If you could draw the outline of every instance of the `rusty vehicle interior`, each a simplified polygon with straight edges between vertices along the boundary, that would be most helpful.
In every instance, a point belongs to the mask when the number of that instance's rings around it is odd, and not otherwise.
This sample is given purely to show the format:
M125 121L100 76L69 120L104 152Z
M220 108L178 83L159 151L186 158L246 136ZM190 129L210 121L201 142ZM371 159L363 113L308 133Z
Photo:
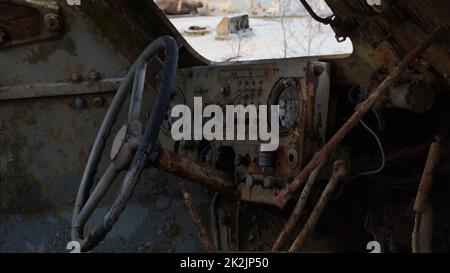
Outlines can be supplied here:
M334 14L326 17L317 14L307 0L298 0L315 20L332 28L338 41L350 40L354 48L352 54L225 62L213 62L196 53L153 0L82 0L78 7L65 0L0 0L0 253L58 252L67 253L78 247L80 252L108 253L241 252L334 252L368 253L372 241L384 253L425 253L450 251L450 161L448 149L450 117L450 2L438 0L383 0L379 6L371 6L364 0L324 0ZM202 97L204 105L280 105L280 145L275 152L260 152L260 141L174 141L171 135L170 107L181 104L193 107L193 97Z

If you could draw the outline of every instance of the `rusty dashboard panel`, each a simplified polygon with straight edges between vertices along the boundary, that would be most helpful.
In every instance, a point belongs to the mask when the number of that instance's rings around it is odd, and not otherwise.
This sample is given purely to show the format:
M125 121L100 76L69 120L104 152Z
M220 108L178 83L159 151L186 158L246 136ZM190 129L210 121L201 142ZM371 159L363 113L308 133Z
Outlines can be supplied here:
M259 152L259 141L231 141L227 140L210 142L200 141L189 141L181 144L177 143L177 150L189 156L194 160L199 160L217 168L233 173L243 201L268 204L272 204L279 190L289 183L302 167L313 155L317 148L321 146L325 139L328 111L330 80L330 64L314 61L307 58L298 59L262 61L256 63L227 65L216 65L208 67L197 67L179 70L173 104L185 104L193 108L194 97L202 97L203 106L218 103L223 108L227 105L280 105L280 145L278 150L274 152ZM168 125L163 130L161 142L171 138Z

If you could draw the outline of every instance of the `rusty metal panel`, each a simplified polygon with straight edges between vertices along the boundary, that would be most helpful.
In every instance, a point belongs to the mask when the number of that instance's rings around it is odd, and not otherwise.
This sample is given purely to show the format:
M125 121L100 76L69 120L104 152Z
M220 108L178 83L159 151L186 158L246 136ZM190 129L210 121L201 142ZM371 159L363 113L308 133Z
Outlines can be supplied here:
M57 37L62 33L63 25L63 21L59 11L59 7L56 1L37 1L15 0L2 0L0 3L0 50L6 48Z
M63 7L66 21L67 32L61 39L40 41L35 43L0 50L0 252L68 252L66 246L70 239L70 224L75 196L87 158L98 129L122 76L128 71L129 62L107 39L100 35L101 31L84 16L69 8ZM145 172L135 194L124 212L120 222L115 226L108 238L96 251L101 252L174 252L201 251L201 244L195 236L195 229L185 208L178 186L170 176L155 170ZM110 193L103 201L87 227L102 221L102 217L114 196ZM146 93L145 107L149 108L152 101L152 93L150 88ZM126 122L125 113L118 120L118 124ZM114 184L112 192L120 185ZM113 134L120 128L113 128Z

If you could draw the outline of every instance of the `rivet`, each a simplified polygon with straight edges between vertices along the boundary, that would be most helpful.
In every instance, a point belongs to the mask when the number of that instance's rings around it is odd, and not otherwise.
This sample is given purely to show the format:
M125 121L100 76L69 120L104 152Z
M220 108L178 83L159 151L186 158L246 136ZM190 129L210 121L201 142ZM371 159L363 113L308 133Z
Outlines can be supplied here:
M81 74L77 73L73 73L72 75L71 73L70 80L71 82L75 84L80 83L82 79L82 78Z

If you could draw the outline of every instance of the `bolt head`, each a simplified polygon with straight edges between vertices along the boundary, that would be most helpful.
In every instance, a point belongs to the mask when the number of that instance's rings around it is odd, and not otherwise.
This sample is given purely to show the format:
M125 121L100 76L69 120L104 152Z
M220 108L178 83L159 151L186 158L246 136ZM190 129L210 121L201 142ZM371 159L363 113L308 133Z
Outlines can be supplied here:
M94 98L93 102L96 107L102 107L104 104L104 100L102 98L98 97L97 97L95 98Z
M84 108L85 104L85 101L83 99L79 98L78 98L74 100L73 104L74 108L79 109L80 109Z
M317 77L321 75L323 74L321 73L323 73L325 69L323 65L317 64L315 66L314 64L313 71L315 76Z
M90 81L97 81L101 79L101 76L99 72L95 70L91 70L91 72L89 72L89 76L88 76Z
M59 15L52 13L48 14L44 17L44 23L47 28L53 31L59 30L61 27L61 19Z

